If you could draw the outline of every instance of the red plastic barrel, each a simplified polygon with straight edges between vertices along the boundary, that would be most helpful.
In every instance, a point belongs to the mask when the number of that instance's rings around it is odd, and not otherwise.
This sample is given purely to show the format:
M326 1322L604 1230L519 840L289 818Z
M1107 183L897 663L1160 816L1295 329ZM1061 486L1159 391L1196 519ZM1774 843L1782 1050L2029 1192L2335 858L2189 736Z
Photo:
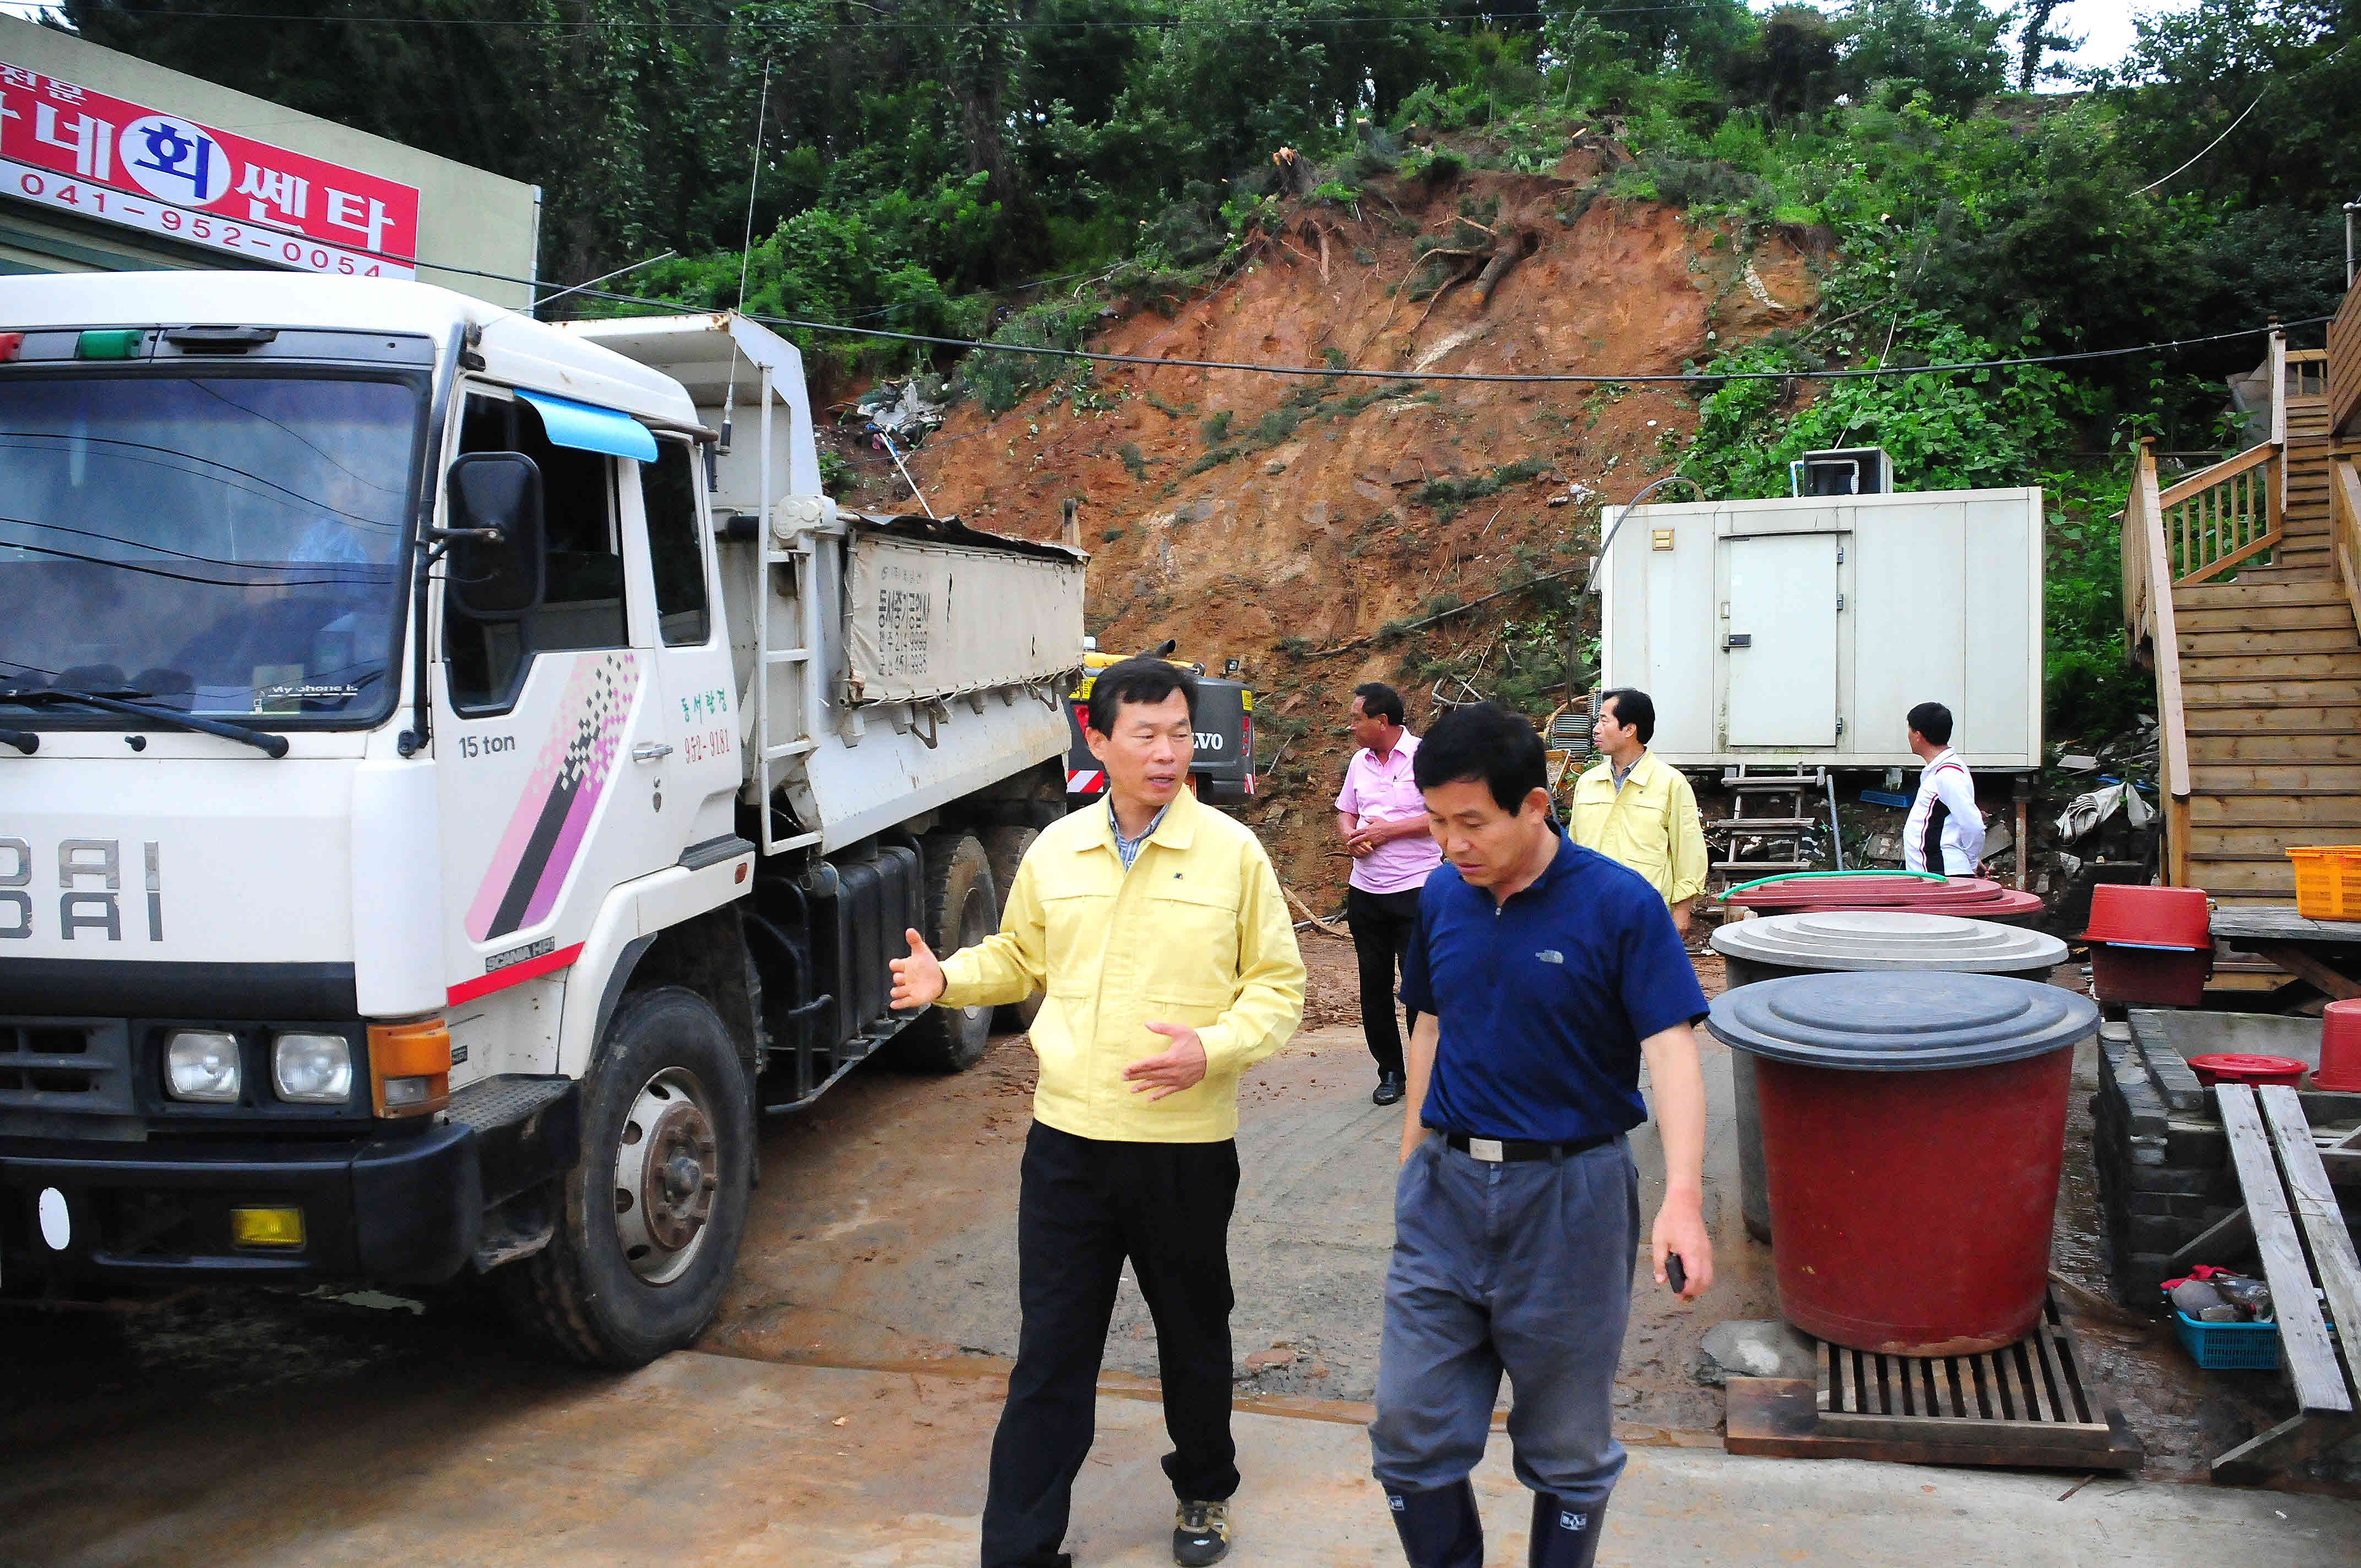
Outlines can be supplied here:
M2324 1010L2323 1044L2319 1068L2312 1073L2314 1089L2333 1092L2361 1092L2361 1000L2341 1000L2329 1003Z
M1726 992L1713 1003L1709 1026L1719 1039L1754 1057L1781 1313L1805 1333L1862 1351L1911 1355L1971 1354L2014 1343L2035 1330L2046 1295L2073 1047L2097 1028L2097 1007L2087 998L2047 985L1992 975L1835 973L1773 980Z

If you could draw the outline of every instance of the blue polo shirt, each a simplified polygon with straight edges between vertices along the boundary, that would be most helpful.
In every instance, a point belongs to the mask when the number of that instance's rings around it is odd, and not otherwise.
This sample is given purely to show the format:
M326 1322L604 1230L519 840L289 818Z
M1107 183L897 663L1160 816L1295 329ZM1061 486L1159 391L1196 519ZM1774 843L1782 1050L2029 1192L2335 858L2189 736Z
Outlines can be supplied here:
M1401 1002L1439 1020L1439 1045L1421 1118L1426 1125L1476 1136L1564 1144L1620 1134L1648 1119L1638 1084L1642 1038L1706 1015L1708 1005L1669 912L1656 890L1638 873L1563 837L1549 866L1535 883L1499 905L1488 891L1468 886L1447 862L1430 876L1422 891L1417 930L1402 961Z

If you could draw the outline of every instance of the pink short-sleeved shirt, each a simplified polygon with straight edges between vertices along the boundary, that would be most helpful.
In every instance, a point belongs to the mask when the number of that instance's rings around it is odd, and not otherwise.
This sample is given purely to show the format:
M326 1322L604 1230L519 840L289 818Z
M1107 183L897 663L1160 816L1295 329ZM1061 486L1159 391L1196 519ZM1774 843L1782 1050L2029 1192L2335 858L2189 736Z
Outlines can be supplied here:
M1420 741L1406 730L1382 763L1369 748L1360 749L1350 761L1334 809L1354 817L1356 828L1377 822L1425 817L1424 803L1412 777L1412 756ZM1349 884L1373 894L1388 894L1418 889L1441 861L1441 852L1431 837L1423 834L1395 839L1353 862Z

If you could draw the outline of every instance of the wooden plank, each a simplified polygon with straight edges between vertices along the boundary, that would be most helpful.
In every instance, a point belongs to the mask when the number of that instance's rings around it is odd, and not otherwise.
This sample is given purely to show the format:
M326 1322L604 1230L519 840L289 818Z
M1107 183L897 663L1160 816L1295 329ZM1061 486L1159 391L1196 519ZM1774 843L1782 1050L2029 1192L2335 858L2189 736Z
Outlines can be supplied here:
M2361 984L2327 964L2302 947L2288 943L2256 940L2246 944L2254 951L2336 1001L2361 998Z
M2351 630L2351 623L2340 598L2318 602L2274 606L2201 608L2183 602L2177 604L2177 621L2184 638L2194 632L2235 633L2262 629L2287 630L2334 628ZM2177 586L2176 599L2181 598Z
M2216 938L2242 938L2251 937L2317 939L2361 944L2361 921L2322 921L2301 916L2291 903L2271 907L2215 911L2211 918L2210 929Z
M2217 1085L2216 1098L2279 1323L2282 1358L2303 1411L2351 1414L2353 1397L2335 1357L2314 1293L2312 1272L2304 1255L2253 1089L2243 1085Z
M2306 826L2274 824L2203 825L2196 822L2193 816L2191 840L2192 856L2242 856L2280 859L2288 848L2319 848L2352 845L2356 828L2323 823ZM2191 806L2202 797L2191 795Z
M2279 653L2207 653L2183 656L2177 646L2170 649L2178 675L2187 664L2186 676L2192 684L2235 680L2309 680L2361 678L2361 650L2347 653L2323 652ZM2160 640L2154 650L2159 661L2168 651Z
M2193 498L2202 496L2236 477L2268 463L2279 451L2276 444L2265 442L2179 480L2160 492L2158 504L2169 509Z
M2285 1172L2288 1191L2312 1255L2313 1271L2328 1301L2328 1316L2343 1343L2347 1365L2361 1371L2361 1263L2296 1091L2285 1086L2266 1086L2257 1092L2261 1110Z
M2261 623L2244 630L2180 630L2180 650L2189 658L2243 656L2249 654L2285 655L2301 653L2333 654L2356 652L2356 639L2350 624L2304 628L2278 628Z
M2247 1211L2243 1207L2235 1210L2169 1255L2169 1268L2178 1273L2201 1263L2225 1266L2224 1260L2241 1257L2255 1239Z
M2190 769L2183 739L2186 727L2182 707L2182 676L2171 592L2166 574L2169 559L2165 553L2153 438L2143 438L2126 517L2126 529L2136 523L2143 532L2152 614L2160 731L2160 772L2167 795L2185 800L2190 792Z
M2340 706L2361 701L2361 677L2333 677L2250 681L2235 678L2187 682L2184 696L2184 711L2213 710L2234 707L2253 710L2279 704Z
M2304 735L2257 734L2217 734L2189 738L2190 758L2193 764L2246 762L2265 763L2361 762L2361 731L2340 734Z
M2248 762L2211 764L2200 769L2192 767L2201 793L2214 793L2232 790L2255 790L2276 794L2292 794L2312 791L2361 794L2361 766L2312 763L2275 764Z
M2237 609L2249 605L2298 608L2341 602L2337 594L2325 585L2310 583L2251 584L2242 581L2234 585L2195 585L2175 588L2174 597L2178 608L2196 610Z
M2349 1418L2326 1415L2304 1414L2292 1417L2213 1460L2210 1468L2211 1480L2220 1485L2253 1485L2268 1482L2342 1442L2360 1426Z
M1969 1421L1965 1420L1871 1416L1819 1411L1811 1380L1732 1377L1727 1385L1726 1451L1739 1454L1795 1458L1846 1457L1904 1463L2036 1466L2070 1469L2136 1469L2139 1460L2136 1443L2127 1447L2114 1428L2099 1425Z

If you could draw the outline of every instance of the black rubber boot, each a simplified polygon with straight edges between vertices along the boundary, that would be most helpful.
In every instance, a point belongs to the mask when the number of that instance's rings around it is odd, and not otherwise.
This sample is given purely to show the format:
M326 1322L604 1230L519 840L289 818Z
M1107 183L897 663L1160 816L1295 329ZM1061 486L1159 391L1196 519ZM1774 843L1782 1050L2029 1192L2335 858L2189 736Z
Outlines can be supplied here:
M1452 1486L1426 1490L1388 1489L1386 1495L1410 1568L1483 1568L1482 1525L1471 1483L1465 1480Z
M1593 1568L1599 1548L1606 1509L1604 1502L1580 1508L1551 1494L1535 1494L1529 1552L1529 1568Z

